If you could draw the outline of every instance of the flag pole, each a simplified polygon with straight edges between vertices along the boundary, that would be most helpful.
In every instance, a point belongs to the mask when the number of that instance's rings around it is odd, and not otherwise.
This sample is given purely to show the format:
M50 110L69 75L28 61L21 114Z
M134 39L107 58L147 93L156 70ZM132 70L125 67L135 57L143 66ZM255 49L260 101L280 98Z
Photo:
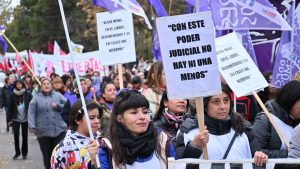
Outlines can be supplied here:
M118 64L118 73L119 77L120 89L123 89L124 88L124 84L123 81L124 83L123 77L122 64Z
M169 5L169 14L168 12L169 16L171 15L172 3L174 1L170 0Z
M20 54L16 47L15 47L8 37L3 33L2 34L2 35L11 46L24 63L25 65L29 70L32 74L38 83L40 87L41 85L41 83L37 76L36 76L34 72L30 67L28 64Z
M204 129L204 124L205 126L204 117L204 108L203 97L196 97L195 100L197 115L198 121L198 125L201 133ZM207 160L208 158L208 152L207 147L206 145L202 147L203 157L203 159ZM200 4L199 0L196 0L196 11L197 13L200 12Z
M78 85L78 89L80 94L80 98L82 103L85 116L86 122L87 120L87 125L90 137L91 140L95 140L94 139L91 127L90 120L88 114L84 97L82 90L82 88L80 84L80 81L77 68L76 65L73 51L71 47L71 42L67 25L63 8L62 0L58 0L59 4L60 11L63 23L65 33L69 50L70 51L70 55L72 60L74 70L76 79ZM97 153L95 158L97 167L98 169L100 166L99 158Z
M293 71L293 67L294 51L294 39L295 23L295 14L296 6L296 2L297 1L293 0L291 10L290 8L290 12L294 12L292 14L291 28L292 26L291 35L291 47L290 51L291 49L290 62L290 80L294 79L293 78L292 76L293 74L292 69Z

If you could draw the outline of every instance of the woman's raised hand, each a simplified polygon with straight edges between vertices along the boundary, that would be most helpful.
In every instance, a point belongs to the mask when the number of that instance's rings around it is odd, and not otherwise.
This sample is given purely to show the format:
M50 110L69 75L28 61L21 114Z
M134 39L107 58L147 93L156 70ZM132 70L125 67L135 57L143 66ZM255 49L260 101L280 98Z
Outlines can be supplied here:
M202 132L198 132L195 136L191 143L192 145L193 146L199 148L200 148L204 146L208 143L209 139L209 134L206 126L204 126L204 130Z

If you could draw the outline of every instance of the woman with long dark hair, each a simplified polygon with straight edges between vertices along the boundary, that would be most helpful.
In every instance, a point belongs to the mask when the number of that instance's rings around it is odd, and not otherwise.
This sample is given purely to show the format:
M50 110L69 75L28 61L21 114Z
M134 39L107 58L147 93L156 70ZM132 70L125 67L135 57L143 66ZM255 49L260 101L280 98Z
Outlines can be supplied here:
M82 168L87 168L90 162L92 163L90 155L87 150L88 148L87 146L90 140L89 136L90 137L88 129L88 124L86 120L84 111L82 103L79 98L72 107L70 111L70 129L67 133L65 138L55 147L52 153L51 162L51 168L54 169ZM86 107L88 112L88 116L90 123L92 131L96 140L99 138L99 134L97 132L100 126L100 119L103 113L101 108L99 107L98 103L92 100L86 100Z
M145 97L139 92L135 90L127 90L119 93L116 98L113 107L111 119L109 126L109 140L111 141L111 145L107 144L107 147L102 147L99 153L99 157L101 164L101 169L123 168L122 167L137 169L154 169L152 168L158 169L167 168L167 157L176 155L172 145L168 140L168 136L163 131L155 129L155 128L148 115L149 103Z
M300 122L300 81L293 80L289 82L285 85L283 87L278 94L276 99L267 101L265 104L272 116L274 120L285 136L288 141L290 140L291 134L293 130ZM267 116L263 111L257 114L253 128L256 137L260 146L265 149L265 153L271 158L286 158L288 155L288 148L284 142L281 139L274 128L271 124Z
M27 91L24 81L23 81L19 79L17 80L16 80L13 86L13 92L10 98L8 110L8 119L9 123L12 123L14 134L15 152L15 156L14 154L13 159L17 159L22 153L23 160L27 158L28 148L28 110L29 104L32 98L31 92ZM22 129L22 143L21 152L20 150L19 139L20 129L20 125Z
M264 164L269 157L262 152L254 135L250 128L251 124L245 120L242 116L237 113L233 112L230 97L230 91L228 86L222 85L222 94L206 97L204 101L205 124L206 126L204 131L200 132L197 119L193 119L187 118L183 123L177 138L177 146L176 151L178 155L178 158L203 158L201 147L203 146L207 146L208 152L208 160L235 159L250 159L253 157L256 164L260 166Z

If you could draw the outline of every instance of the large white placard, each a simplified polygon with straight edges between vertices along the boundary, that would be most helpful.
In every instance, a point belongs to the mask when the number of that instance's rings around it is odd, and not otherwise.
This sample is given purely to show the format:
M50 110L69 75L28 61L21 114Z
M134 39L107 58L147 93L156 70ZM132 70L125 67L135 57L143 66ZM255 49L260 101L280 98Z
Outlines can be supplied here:
M101 60L103 65L111 65L131 62L136 61L135 43L134 38L133 18L131 13L126 11L120 11L112 13L109 12L97 13L97 28L98 36L99 50L101 53Z
M52 72L56 72L55 73L60 75L67 74L70 69L73 69L73 65L72 60L70 55L63 55L65 56L57 55L52 55L44 54L32 53L29 55L31 55L33 62L33 67L34 71L37 76L44 76L49 77ZM95 71L99 71L101 75L104 75L105 71L105 67L101 65L99 58L99 51L95 51L93 52L84 53L80 54L76 54L74 55L76 63L76 67L79 74L80 75L85 75L86 69L91 68Z
M218 69L215 51L215 44L213 23L212 19L211 12L204 12L202 13L197 13L182 15L156 18L157 29L164 68L166 76L168 97L173 98L189 98L213 95L221 93L220 77Z
M224 78L230 87L238 97L247 95L254 91L264 88L268 86L268 84L263 76L247 52L243 46L235 33L230 33L230 34L220 37L216 39L216 48L218 61L219 69Z

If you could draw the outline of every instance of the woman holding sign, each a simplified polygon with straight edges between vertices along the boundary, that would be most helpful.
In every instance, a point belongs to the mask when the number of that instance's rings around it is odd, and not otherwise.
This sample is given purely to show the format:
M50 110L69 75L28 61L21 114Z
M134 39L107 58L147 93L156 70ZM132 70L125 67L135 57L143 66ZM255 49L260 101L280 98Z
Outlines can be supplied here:
M123 168L138 169L160 169L167 168L167 157L175 157L175 152L171 143L169 142L168 137L163 131L155 129L152 121L151 123L148 111L149 107L149 103L145 97L139 92L135 90L128 90L126 91L122 91L117 95L113 106L111 119L109 127L109 138L111 142L107 144L107 146L100 149L99 156L101 164L101 169Z
M201 147L206 145L208 150L208 160L234 159L250 159L254 157L255 164L262 165L268 160L268 156L261 152L257 142L250 128L250 123L245 121L242 116L237 113L233 112L230 97L230 91L228 86L222 85L222 94L208 97L204 99L205 129L203 132L199 132L197 119L193 119L187 118L183 123L177 138L177 146L176 151L179 158L202 158L202 152Z
M300 81L294 80L287 83L280 91L277 96L277 99L269 101L265 104L269 111L272 115L276 123L284 134L288 141L290 139L293 128L299 124L300 120ZM265 153L271 158L286 158L288 155L288 149L286 145L279 137L279 136L270 122L265 113L262 112L257 114L253 127L257 140L261 147L265 149Z

